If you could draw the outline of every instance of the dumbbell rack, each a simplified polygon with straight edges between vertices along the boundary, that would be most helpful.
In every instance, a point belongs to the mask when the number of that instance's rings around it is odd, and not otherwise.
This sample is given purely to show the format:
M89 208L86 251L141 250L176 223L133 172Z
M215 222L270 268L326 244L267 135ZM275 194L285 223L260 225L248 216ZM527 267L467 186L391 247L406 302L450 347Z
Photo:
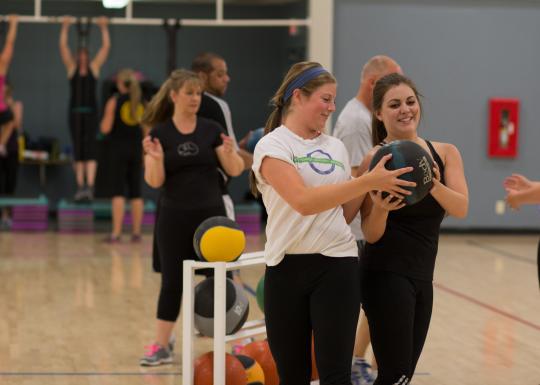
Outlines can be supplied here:
M193 385L194 378L193 363L195 331L194 324L194 270L201 268L214 268L214 275L214 353L213 358L214 362L213 385L225 385L225 346L226 342L266 333L266 328L264 320L255 320L246 322L238 333L226 336L226 271L239 269L244 267L265 264L263 251L244 253L236 262L215 262L211 263L188 260L183 262L183 291L182 308L183 312L182 333L182 385Z

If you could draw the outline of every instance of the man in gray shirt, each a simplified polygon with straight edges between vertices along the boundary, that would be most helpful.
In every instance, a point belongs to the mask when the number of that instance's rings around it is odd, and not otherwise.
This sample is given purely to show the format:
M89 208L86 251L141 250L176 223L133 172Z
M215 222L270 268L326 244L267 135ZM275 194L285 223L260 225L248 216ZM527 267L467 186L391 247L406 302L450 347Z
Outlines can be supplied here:
M353 177L358 176L360 166L367 153L373 148L371 131L372 115L372 96L375 83L382 77L391 73L402 73L401 67L391 58L387 56L379 55L369 59L362 69L360 86L356 96L349 101L339 115L333 132L334 136L342 140L348 150ZM362 316L357 329L352 372L352 380L354 385L373 384L374 376L370 370L370 365L363 359L370 341L369 326L366 318ZM358 243L360 256L363 249L364 238L361 229L360 213L349 225Z

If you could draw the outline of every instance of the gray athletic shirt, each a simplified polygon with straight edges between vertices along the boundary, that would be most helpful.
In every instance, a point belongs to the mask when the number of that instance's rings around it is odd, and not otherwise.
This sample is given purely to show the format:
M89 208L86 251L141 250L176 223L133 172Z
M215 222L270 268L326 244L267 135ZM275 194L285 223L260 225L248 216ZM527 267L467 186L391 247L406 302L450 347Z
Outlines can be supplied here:
M359 167L366 155L373 147L371 133L371 114L364 104L355 97L348 101L346 105L339 115L332 134L344 143L349 155L351 167ZM356 239L359 240L365 239L361 230L360 212L350 224L351 229Z

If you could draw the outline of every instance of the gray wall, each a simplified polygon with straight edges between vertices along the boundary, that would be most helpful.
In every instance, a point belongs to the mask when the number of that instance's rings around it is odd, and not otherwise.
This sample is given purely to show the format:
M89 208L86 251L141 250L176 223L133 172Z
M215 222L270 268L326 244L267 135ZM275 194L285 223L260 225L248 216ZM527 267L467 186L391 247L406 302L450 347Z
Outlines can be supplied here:
M519 172L535 179L540 179L539 163L540 125L537 117L540 61L540 2L512 1L507 5L497 1L392 1L336 0L334 70L339 82L337 106L339 112L349 98L356 94L361 66L373 55L384 53L395 58L425 96L423 122L420 135L428 139L453 143L459 148L464 160L470 195L470 209L468 218L464 220L446 219L443 225L449 228L535 229L539 227L540 218L537 206L527 206L517 213L506 212L502 217L495 214L495 201L504 198L503 178L513 172ZM493 97L511 97L521 99L520 112L519 157L509 160L487 158L488 99Z
M210 28L186 27L177 32L176 58L178 66L189 68L192 59L197 53L208 50L221 54L227 60L232 81L226 95L231 107L236 134L240 139L250 130L264 125L268 111L268 101L280 82L291 61L305 55L305 33L295 37L290 37L286 28ZM68 83L58 48L59 24L36 24L22 23L19 28L14 57L9 73L9 81L14 85L16 98L22 100L25 106L24 129L31 137L48 136L59 137L62 147L70 145L67 121L67 106L69 95ZM139 70L158 85L166 78L166 38L162 27L110 25L112 49L109 57L101 72L100 80L108 78L121 68L129 67ZM18 196L34 196L44 191L54 205L61 197L71 197L75 190L73 173L68 166L48 167L46 188L40 188L37 168L33 166L21 166L17 192ZM174 5L170 4L144 4L135 6L134 17L214 17L214 8L210 6L197 6L181 4ZM225 10L225 16L231 18L262 18L305 17L305 3L286 5L250 7L228 6ZM103 13L99 2L47 1L44 5L43 14L50 15L72 14L81 16L98 15ZM11 1L0 3L0 14L11 12L32 12L31 3ZM240 202L248 189L247 174L233 180L231 190L235 201ZM92 56L97 51L100 40L99 30L95 26L92 31L90 50ZM155 192L145 186L145 197L154 198ZM73 26L70 36L71 48L75 47L75 34ZM101 87L97 94L101 97Z

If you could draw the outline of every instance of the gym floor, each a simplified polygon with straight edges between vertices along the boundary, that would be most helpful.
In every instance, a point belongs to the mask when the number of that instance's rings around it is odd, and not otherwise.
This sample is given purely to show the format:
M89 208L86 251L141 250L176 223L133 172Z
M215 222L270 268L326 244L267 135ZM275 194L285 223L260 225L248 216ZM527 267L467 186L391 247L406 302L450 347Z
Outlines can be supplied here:
M151 343L154 336L155 302L159 287L159 276L151 271L151 236L146 234L142 244L105 245L100 242L102 234L80 235L9 233L0 233L0 385L79 384L135 385L144 384L160 385L181 384L181 359L178 353L173 364L151 369L140 368L137 361L143 354L143 346ZM427 341L412 384L465 385L538 385L540 381L540 301L535 259L538 236L442 235L435 276L435 301L432 321ZM263 266L245 268L240 276L247 285L254 289L263 272ZM211 338L198 339L195 346L197 356L211 349ZM261 237L250 237L247 251L259 250L264 246ZM262 318L254 297L250 296L250 319ZM180 325L178 326L175 350L181 351Z

